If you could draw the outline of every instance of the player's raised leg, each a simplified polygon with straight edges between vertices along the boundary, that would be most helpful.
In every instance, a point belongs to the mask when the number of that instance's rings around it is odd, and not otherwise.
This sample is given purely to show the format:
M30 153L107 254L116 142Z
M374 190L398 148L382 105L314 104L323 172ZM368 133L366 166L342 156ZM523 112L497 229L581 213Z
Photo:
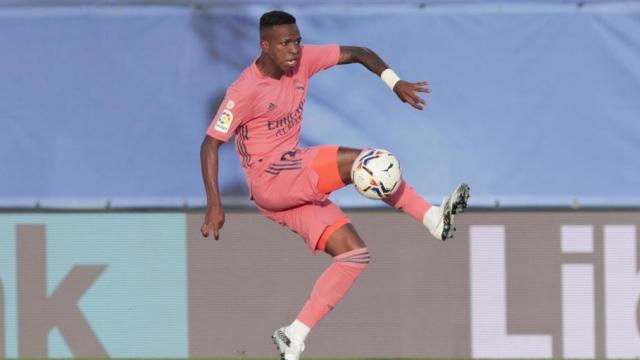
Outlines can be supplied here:
M414 188L409 185L406 180L403 180L398 190L388 197L382 200L389 205L401 210L411 216L424 225L434 237L443 240L453 237L455 230L454 223L455 215L460 213L466 208L470 190L468 184L461 184L455 189L450 197L444 200L440 206L434 206L419 195ZM343 184L350 184L352 180L351 176L353 167L356 160L364 150L343 147L339 147L337 153L337 159L340 178Z
M470 190L468 184L462 183L456 187L452 193L448 198L444 199L440 206L431 206L424 214L422 220L416 219L424 224L433 236L444 241L453 237L455 230L455 215L462 213L467 206L467 202ZM415 196L420 197L415 190L404 181L396 193L383 200L390 205L403 210L407 206L402 203L406 201L413 202L412 198ZM406 192L415 194L406 195Z
M366 246L350 223L341 222L326 228L317 244L318 250L322 250L333 257L333 262L318 278L307 301L294 322L288 326L276 330L273 335L273 339L279 349L282 360L298 360L305 347L304 342L307 336L320 320L326 316L340 301L344 297L356 280L366 268L369 263L369 254Z

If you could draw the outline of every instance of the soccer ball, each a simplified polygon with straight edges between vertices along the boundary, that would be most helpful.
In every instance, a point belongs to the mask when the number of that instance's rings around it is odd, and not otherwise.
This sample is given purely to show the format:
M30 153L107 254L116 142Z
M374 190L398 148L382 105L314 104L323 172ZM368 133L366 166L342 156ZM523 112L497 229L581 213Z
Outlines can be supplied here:
M357 191L364 196L370 199L378 200L383 199L393 194L399 188L402 181L400 165L396 157L385 149L371 149L362 152L356 159L352 167L351 176L352 180Z

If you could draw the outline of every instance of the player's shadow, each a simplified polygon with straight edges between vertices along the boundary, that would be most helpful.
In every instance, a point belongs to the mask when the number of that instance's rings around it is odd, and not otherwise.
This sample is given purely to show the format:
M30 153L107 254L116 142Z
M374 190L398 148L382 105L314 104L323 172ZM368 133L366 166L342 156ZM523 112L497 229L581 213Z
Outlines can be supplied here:
M244 68L248 66L258 53L258 32L257 19L253 19L253 15L240 13L231 15L227 13L221 14L214 11L212 6L198 6L193 9L190 21L193 30L206 52L213 66L228 73L216 74L216 78L211 79L214 94L208 102L208 113L214 115L224 97L226 88L230 83L229 79L235 79Z
M212 88L211 95L206 104L209 117L204 119L204 128L208 127L225 96L226 87L253 61L259 52L258 43L258 28L257 21L252 14L239 14L216 13L211 6L196 6L192 12L190 22L192 28L195 33L215 70L215 77L210 80ZM236 158L233 144L228 144L221 147L220 159L221 163L225 163L226 173L236 173L238 177L233 182L227 182L222 190L225 196L246 196L248 192L241 174L240 165Z

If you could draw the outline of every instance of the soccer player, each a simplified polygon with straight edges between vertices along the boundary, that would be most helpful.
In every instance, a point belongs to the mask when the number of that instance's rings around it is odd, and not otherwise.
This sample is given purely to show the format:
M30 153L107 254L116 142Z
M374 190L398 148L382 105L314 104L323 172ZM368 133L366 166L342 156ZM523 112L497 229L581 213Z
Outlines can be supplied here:
M301 45L302 39L294 17L283 11L272 11L262 15L259 28L261 54L228 88L224 99L208 130L201 147L201 166L207 197L207 209L201 231L206 238L211 232L217 241L225 220L225 216L218 189L218 148L235 134L236 149L245 173L250 195L259 210L270 219L287 227L301 236L313 253L324 252L333 257L333 262L319 277L308 299L291 325L275 330L273 337L283 360L297 360L304 349L304 342L311 329L340 301L370 262L368 249L344 213L328 199L330 193L351 183L351 171L354 161L363 150L337 146L299 147L302 118L309 78L318 72L338 64L360 63L383 80L400 99L420 111L427 104L417 93L430 93L427 82L412 83L400 79L376 53L364 47L329 45ZM470 189L463 183L440 206L434 206L422 198L405 180L398 190L384 201L391 206L400 209L421 223L438 239L445 240L453 236L455 215L466 207Z

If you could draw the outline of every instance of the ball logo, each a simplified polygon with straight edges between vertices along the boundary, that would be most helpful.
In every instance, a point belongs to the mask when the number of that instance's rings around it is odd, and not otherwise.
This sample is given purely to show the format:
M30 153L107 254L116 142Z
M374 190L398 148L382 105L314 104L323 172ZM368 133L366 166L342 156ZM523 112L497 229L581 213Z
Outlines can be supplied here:
M398 189L401 182L401 174L399 162L390 152L382 149L372 149L363 153L355 160L351 176L355 187L358 192L369 199L379 200L390 196Z
M233 100L229 100L226 105L226 109L231 110L235 106L235 102Z
M223 133L227 133L229 131L231 124L233 120L233 114L230 110L226 109L224 110L223 110L218 119L214 127L214 129Z

